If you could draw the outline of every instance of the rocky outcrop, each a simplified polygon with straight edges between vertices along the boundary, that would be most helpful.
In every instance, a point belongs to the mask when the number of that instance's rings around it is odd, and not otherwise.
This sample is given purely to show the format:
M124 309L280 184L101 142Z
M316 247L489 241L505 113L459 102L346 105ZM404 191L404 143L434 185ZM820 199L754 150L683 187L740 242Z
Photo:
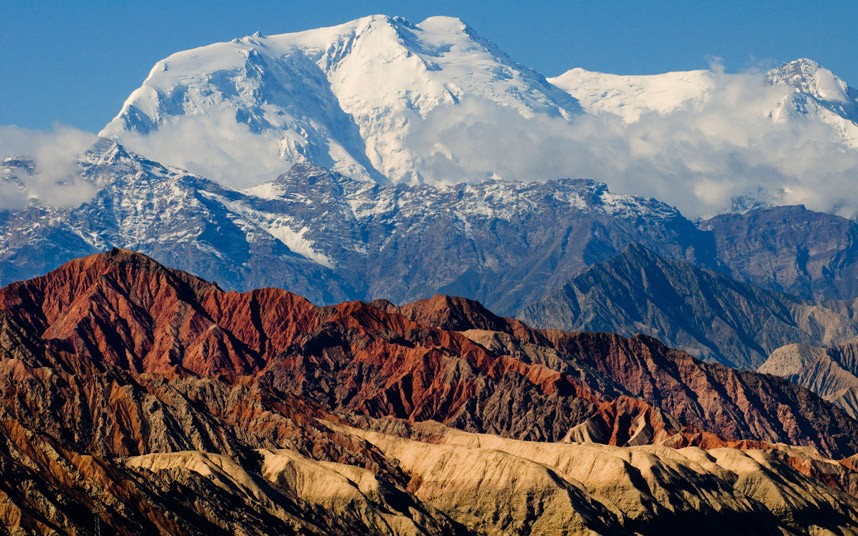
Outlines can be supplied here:
M858 293L858 225L852 220L830 214L811 211L801 205L756 209L743 214L726 214L717 216L703 223L701 228L711 231L716 244L718 258L728 268L730 277L806 299L854 299Z
M619 446L631 446L664 443L681 434L682 427L675 419L644 402L626 396L622 396L612 401L601 404L597 411L580 424L570 429L562 441L578 443L595 443Z

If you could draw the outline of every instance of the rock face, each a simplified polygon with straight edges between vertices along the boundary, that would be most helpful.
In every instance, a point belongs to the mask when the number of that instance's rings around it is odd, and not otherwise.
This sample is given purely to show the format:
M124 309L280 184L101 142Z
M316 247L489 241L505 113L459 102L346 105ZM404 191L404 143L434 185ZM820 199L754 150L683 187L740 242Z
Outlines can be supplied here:
M829 214L810 211L801 206L755 209L743 214L728 214L717 216L703 223L702 227L712 232L717 249L717 257L728 268L730 277L769 289L783 292L806 299L854 299L858 293L858 226L854 221Z
M816 393L823 398L840 406L852 417L858 419L858 343L854 342L827 348L795 344L782 347L774 351L766 362L758 368L759 372L787 378L791 381Z
M832 344L852 339L858 334L858 325L851 314L838 303L828 307L802 301L791 296L735 281L721 274L699 268L690 263L665 259L640 246L632 245L620 255L591 267L536 303L522 310L518 317L532 325L557 329L614 332L629 336L639 332L655 337L671 346L682 349L699 358L717 361L731 366L754 369L762 364L772 351L787 343Z
M84 530L96 517L119 533L221 531L324 533L335 527L343 533L497 533L564 530L570 533L668 530L715 515L715 527L743 520L739 526L795 528L810 522L833 529L856 523L854 467L825 457L845 458L858 450L858 424L836 407L783 380L702 363L647 338L533 330L520 322L499 318L475 302L441 296L399 308L385 301L317 307L301 297L275 288L236 294L123 249L70 262L48 275L0 289L0 470L9 486L0 486L3 523L33 532ZM588 456L615 464L610 473L571 467ZM588 441L588 446L538 444L534 441ZM774 441L808 446L804 450L773 446ZM728 447L757 448L742 455ZM702 452L686 445L725 450Z

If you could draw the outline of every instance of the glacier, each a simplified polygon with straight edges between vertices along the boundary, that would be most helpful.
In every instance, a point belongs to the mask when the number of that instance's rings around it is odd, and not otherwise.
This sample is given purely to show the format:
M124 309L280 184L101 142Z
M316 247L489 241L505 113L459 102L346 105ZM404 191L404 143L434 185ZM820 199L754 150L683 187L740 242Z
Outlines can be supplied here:
M195 121L194 136L205 138L197 144L201 153L178 156L170 162L197 171L191 163L210 161L204 151L229 153L236 132L257 136L256 143L243 143L241 150L252 144L268 162L273 153L287 164L310 162L367 181L421 182L422 176L414 156L403 143L412 127L438 107L453 106L465 95L479 97L517 111L524 117L536 115L570 118L581 111L576 100L532 70L519 65L460 20L452 17L433 17L415 25L400 17L369 16L336 27L272 36L254 35L175 54L155 64L142 86L131 94L116 117L99 133L145 154L163 150L164 145L150 145L146 137L158 137L165 130L180 138L192 133L180 128L184 121ZM239 163L227 158L223 169L207 169L209 175L235 178L227 167ZM267 178L275 175L267 168Z

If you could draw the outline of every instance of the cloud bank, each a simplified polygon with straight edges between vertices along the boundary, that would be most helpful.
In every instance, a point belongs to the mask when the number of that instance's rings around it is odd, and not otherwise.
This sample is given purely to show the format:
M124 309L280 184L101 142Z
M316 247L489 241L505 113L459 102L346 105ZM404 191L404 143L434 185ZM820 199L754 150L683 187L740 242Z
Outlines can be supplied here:
M413 130L405 144L415 154L424 177L431 182L498 177L517 179L588 177L606 182L614 191L655 197L679 208L688 217L703 217L728 210L736 197L764 198L779 204L804 204L809 208L855 218L858 209L858 150L846 148L841 134L831 125L798 117L786 122L776 122L763 110L773 110L790 89L768 86L757 73L738 75L722 75L703 105L666 114L648 113L635 123L627 124L614 115L586 115L569 122L562 119L536 117L524 119L515 111L484 100L463 99L459 106L438 108Z
M220 182L234 188L244 188L268 181L287 170L289 165L280 158L279 137L270 132L255 134L244 124L236 121L234 112L218 112L213 114L183 116L179 122L159 126L155 135L143 135L133 132L123 132L121 143L129 149L165 164L172 165Z
M517 110L485 100L466 96L456 105L441 105L423 119L414 119L402 146L425 181L445 183L499 178L533 180L567 177L589 177L606 182L613 191L655 197L680 209L688 217L704 217L730 210L737 197L783 204L803 204L812 209L855 218L858 212L858 149L848 147L839 128L814 118L798 116L780 122L769 115L792 90L766 84L762 73L726 74L718 67L711 69L717 81L702 100L664 115L651 111L630 125L610 114L578 116L572 120L536 116L525 118ZM272 179L287 168L279 132L253 133L230 113L184 117L177 124L162 126L155 135L126 134L123 141L131 150L163 163L178 166L239 189ZM35 158L35 175L24 178L26 189L10 180L0 180L0 209L26 205L28 195L34 194L48 204L66 206L78 204L93 194L89 185L76 177L74 158L96 139L92 134L59 125L51 133L0 126L0 156L19 155Z
M26 170L16 169L11 176L0 173L0 209L13 209L25 207L31 197L38 197L41 202L54 206L76 206L90 198L94 193L94 186L80 178L76 163L79 155L92 145L97 138L94 134L59 124L50 131L45 131L0 125L0 158L14 157L33 161L32 173Z

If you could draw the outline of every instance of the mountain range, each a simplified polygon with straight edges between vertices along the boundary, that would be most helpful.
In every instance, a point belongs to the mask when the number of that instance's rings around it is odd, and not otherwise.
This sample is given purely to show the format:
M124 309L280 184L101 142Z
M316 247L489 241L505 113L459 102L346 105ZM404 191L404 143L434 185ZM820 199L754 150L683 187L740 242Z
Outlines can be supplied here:
M633 240L683 258L711 262L713 242L674 209L655 200L613 194L602 184L583 179L527 183L496 181L476 185L428 186L385 186L359 181L309 165L299 165L275 180L243 191L232 190L212 181L148 161L104 139L84 155L79 164L83 176L113 177L90 201L70 210L36 206L6 214L3 255L8 261L0 279L5 282L36 275L42 251L73 256L117 246L133 248L218 281L229 288L246 289L261 286L284 286L323 303L350 298L411 300L440 291L479 298L504 312L587 264L608 257ZM497 285L497 278L513 280L516 285Z
M755 369L779 346L796 343L815 345L844 343L855 336L856 224L851 220L798 207L760 208L694 223L672 207L651 198L613 194L605 185L592 180L504 181L449 185L385 185L358 180L303 163L272 181L242 191L145 159L104 138L78 159L78 176L99 191L79 207L61 208L34 203L23 209L0 212L0 283L33 277L73 258L115 247L133 248L164 262L214 280L228 289L247 290L260 287L285 287L321 304L353 299L388 299L398 304L443 292L479 300L504 315L519 315L538 326L651 334L698 357ZM27 163L17 159L5 163L6 170L29 170ZM558 304L574 294L578 303ZM581 301L592 288L599 294Z
M665 115L677 112L705 108L722 82L718 78L731 77L716 69L668 73L657 75L626 76L592 72L576 68L548 80L579 100L585 110L615 115L630 123L640 121L642 115L649 113ZM783 88L788 90L766 114L775 122L785 122L801 118L821 121L835 127L841 132L849 145L855 147L858 142L858 91L850 87L832 72L810 59L803 58L780 65L764 74L765 82L774 88Z
M405 304L349 302L320 308L293 293L271 288L237 294L128 250L114 250L70 262L43 276L0 288L0 512L4 525L27 533L84 531L97 521L104 530L123 534L156 531L184 534L244 532L261 533L495 534L533 532L628 534L669 532L698 523L702 533L782 534L811 530L850 531L858 522L857 423L838 407L785 380L702 362L647 337L539 330L496 316L474 301L443 296Z
M0 280L0 415L0 521L28 532L84 532L96 518L116 533L452 533L666 533L693 525L705 533L849 533L858 523L858 225L849 192L858 166L858 91L808 58L788 62L766 72L726 73L721 69L623 77L577 69L549 78L518 63L459 19L435 16L416 25L399 17L371 16L330 28L273 36L255 35L173 54L157 63L92 145L67 166L45 166L39 155L7 155L0 168Z
M437 16L415 25L399 17L371 16L334 27L273 36L255 35L174 54L157 63L90 149L79 156L71 173L75 189L92 194L82 203L58 208L42 198L32 184L42 181L38 159L10 156L0 165L0 181L26 203L0 212L0 284L35 276L71 259L115 247L129 247L238 291L265 286L285 287L321 304L349 299L410 301L438 292L476 298L502 314L515 315L591 267L637 244L666 259L683 261L800 300L853 300L857 295L854 221L800 208L758 206L788 198L749 197L736 200L746 211L692 221L674 207L649 197L614 193L603 183L591 179L515 181L493 171L432 175L428 156L473 162L481 157L452 154L446 138L469 121L487 121L491 113L468 108L475 101L503 110L506 129L489 128L493 142L500 145L503 131L529 138L548 126L520 121L547 120L568 124L611 115L629 127L654 116L710 113L728 80L755 78L755 113L778 128L795 129L808 122L834 128L847 156L856 114L856 90L811 60L792 61L763 74L728 75L718 70L621 77L575 70L550 79L516 62L459 19ZM761 354L727 357L732 348L699 353L731 363L759 363ZM684 190L666 178L667 194ZM565 151L562 144L552 152L558 159Z
M231 126L243 125L244 140L254 139L271 177L277 158L287 163L309 162L358 179L382 182L431 182L496 177L500 168L488 160L475 176L450 175L458 155L438 155L438 150L457 152L456 146L431 146L433 134L467 128L480 135L464 102L482 103L485 124L493 110L510 111L502 119L539 128L534 118L559 119L558 125L571 124L577 116L608 114L636 123L644 114L703 113L716 102L716 94L742 75L728 75L714 71L696 71L645 76L617 76L574 69L551 79L519 64L458 18L433 17L415 25L402 18L377 15L355 20L338 26L290 34L267 36L259 34L177 53L157 62L142 85L131 94L116 117L100 133L163 161L212 177L241 179L240 170L229 166L240 163L240 151L248 151L250 143L237 144ZM830 71L807 59L798 59L760 75L753 112L776 123L811 121L830 126L848 147L858 150L858 93ZM197 141L178 155L168 149L170 141L192 133ZM445 171L432 164L440 157L451 168ZM511 133L519 128L508 124Z
M610 75L574 69L550 79L520 64L459 19L435 16L415 25L402 18L377 15L333 27L272 36L254 35L176 53L158 62L100 134L147 158L240 189L260 184L286 172L293 164L312 164L358 180L384 184L448 184L492 179L533 180L573 176L599 178L619 192L657 197L696 219L743 206L797 204L850 217L858 213L847 184L858 164L856 91L827 69L808 59L793 60L766 72L727 74L718 69L639 76ZM0 179L0 203L6 195L25 205L28 198L26 169L8 173L11 163L30 156L15 154ZM829 182L835 191L814 190L812 180ZM40 176L41 196L55 177ZM93 193L84 188L73 199Z

